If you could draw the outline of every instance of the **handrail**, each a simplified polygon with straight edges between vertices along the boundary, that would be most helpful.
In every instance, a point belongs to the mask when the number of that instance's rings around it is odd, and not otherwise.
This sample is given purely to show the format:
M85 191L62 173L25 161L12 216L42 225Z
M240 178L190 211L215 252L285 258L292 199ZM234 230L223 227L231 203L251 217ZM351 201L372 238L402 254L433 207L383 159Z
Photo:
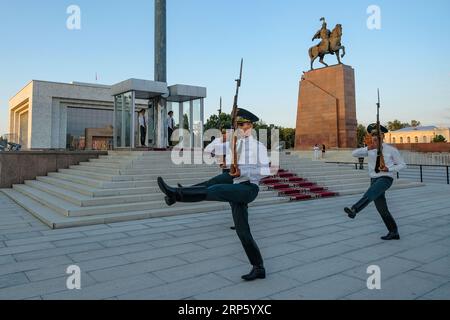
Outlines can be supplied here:
M446 168L446 174L447 184L450 185L450 165L437 165L417 164L407 164L408 167L419 167L420 171L420 179L423 184L424 181L423 167L440 168ZM324 163L333 164L342 164L355 165L355 169L358 170L358 166L360 167L360 171L364 169L364 165L369 164L365 162L330 162L328 161ZM401 177L400 176L398 172L397 173L397 178Z

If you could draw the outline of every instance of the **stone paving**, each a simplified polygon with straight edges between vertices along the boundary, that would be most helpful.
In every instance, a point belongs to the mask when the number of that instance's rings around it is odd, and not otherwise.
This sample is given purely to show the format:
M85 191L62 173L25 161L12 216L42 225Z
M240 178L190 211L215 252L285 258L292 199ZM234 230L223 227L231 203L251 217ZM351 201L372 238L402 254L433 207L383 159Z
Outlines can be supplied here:
M248 272L250 268L236 234L228 228L232 225L230 211L224 211L58 230L52 230L0 193L0 299L243 299L450 299L450 187L446 185L427 185L426 187L392 191L387 194L391 210L399 223L402 241L384 243L379 237L387 233L373 205L353 221L347 218L341 209L357 200L359 196L351 196L276 205L250 209L250 219L254 236L265 258L268 276L266 280L247 283L240 280L241 275ZM81 268L81 290L68 290L66 268L74 264ZM372 265L381 267L381 290L368 290L367 285L367 268Z

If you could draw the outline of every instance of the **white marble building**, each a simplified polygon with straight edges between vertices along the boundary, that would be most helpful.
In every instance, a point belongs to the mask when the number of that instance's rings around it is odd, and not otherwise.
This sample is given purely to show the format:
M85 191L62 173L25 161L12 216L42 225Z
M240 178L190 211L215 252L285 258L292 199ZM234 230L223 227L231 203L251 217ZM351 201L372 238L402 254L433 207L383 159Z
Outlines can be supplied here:
M204 122L204 99L206 95L206 88L181 85L177 85L169 87L164 83L158 83L153 81L130 79L116 85L110 86L96 84L78 83L61 83L35 80L31 81L13 97L9 101L9 131L25 149L66 149L70 144L71 137L84 135L84 128L103 128L109 126L130 128L128 135L134 137L128 140L134 143L124 146L130 148L138 147L136 134L139 134L137 128L137 111L147 109L148 122L149 127L147 140L150 147L165 147L166 131L163 124L168 111L174 111L176 123L185 116L189 119L190 126ZM117 116L123 110L116 110L118 97L128 93L133 98L130 102L127 118ZM154 98L161 99L161 97L167 99L162 108L154 107ZM114 131L114 139L121 134ZM126 125L118 122L122 120L127 121ZM159 88L155 93L154 88Z

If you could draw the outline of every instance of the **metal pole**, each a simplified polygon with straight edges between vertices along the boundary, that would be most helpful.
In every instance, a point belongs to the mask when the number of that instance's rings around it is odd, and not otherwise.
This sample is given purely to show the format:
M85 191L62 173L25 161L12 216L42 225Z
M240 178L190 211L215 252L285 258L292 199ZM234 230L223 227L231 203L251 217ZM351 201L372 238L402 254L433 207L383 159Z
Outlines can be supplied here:
M136 121L135 116L136 116L135 111L135 91L132 91L131 94L131 121L130 130L131 138L130 136L131 142L130 140L131 145L131 149L133 149L136 147L135 138L135 133L136 133L135 129L136 125Z
M420 166L420 173L421 183L423 183L423 168L421 164Z
M447 184L449 184L450 186L450 181L449 170L449 166L446 167L447 179Z

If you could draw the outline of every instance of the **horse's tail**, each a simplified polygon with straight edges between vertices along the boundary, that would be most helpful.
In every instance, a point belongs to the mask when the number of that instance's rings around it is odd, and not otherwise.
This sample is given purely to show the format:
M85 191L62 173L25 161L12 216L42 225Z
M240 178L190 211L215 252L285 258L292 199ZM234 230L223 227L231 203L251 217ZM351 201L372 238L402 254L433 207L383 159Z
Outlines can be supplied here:
M314 58L313 49L315 47L311 47L309 50L309 55L312 60Z

